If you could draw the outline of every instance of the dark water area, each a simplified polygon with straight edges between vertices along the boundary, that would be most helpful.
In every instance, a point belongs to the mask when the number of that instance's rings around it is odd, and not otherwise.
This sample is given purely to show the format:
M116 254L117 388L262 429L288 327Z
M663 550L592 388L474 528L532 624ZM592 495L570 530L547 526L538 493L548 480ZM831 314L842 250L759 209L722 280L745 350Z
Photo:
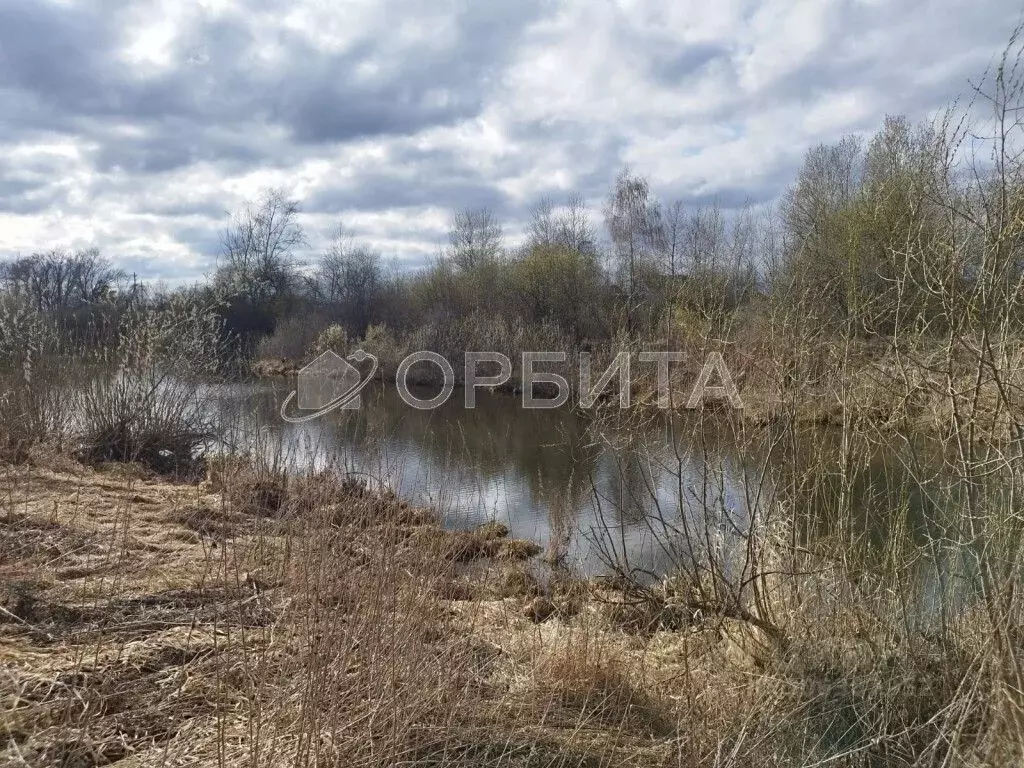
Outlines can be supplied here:
M206 386L201 395L209 414L226 427L231 445L281 455L295 470L330 465L363 475L413 503L437 508L446 526L464 528L495 520L506 524L514 537L532 539L585 575L607 572L612 563L653 579L671 572L679 559L698 549L739 547L750 516L789 510L801 538L857 542L866 553L895 537L927 538L936 507L899 455L881 452L851 473L852 482L842 483L835 475L839 446L828 432L801 440L796 450L764 429L750 439L712 421L700 425L692 417L652 418L641 426L616 412L582 412L574 409L524 410L515 396L478 390L476 408L466 410L460 390L435 410L416 410L403 403L393 389L375 386L365 389L359 410L339 410L300 425L282 420L279 410L294 382L278 379ZM821 465L810 485L806 473L794 479L794 466Z

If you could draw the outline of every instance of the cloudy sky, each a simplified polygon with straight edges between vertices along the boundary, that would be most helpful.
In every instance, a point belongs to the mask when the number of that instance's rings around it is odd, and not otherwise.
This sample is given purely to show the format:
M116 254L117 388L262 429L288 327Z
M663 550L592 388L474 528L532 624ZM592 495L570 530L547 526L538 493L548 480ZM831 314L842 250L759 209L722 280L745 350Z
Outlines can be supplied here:
M413 266L438 251L452 208L489 206L514 234L537 198L581 192L596 209L623 163L648 177L661 197L730 206L771 201L789 183L806 147L847 133L873 130L888 112L927 118L969 87L995 56L1022 14L1015 0L295 0L0 0L0 258L52 247L95 246L140 277L184 281L209 273L228 211L266 185L279 185L303 200L303 220L315 248L340 220L367 242Z

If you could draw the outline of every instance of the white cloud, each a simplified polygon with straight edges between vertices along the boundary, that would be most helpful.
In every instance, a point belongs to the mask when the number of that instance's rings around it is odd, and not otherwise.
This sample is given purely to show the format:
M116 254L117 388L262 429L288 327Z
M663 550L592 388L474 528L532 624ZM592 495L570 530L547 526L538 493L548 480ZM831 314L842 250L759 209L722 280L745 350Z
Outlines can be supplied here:
M55 246L96 245L126 265L143 263L149 276L197 275L210 265L227 210L269 185L280 185L307 202L303 220L316 241L342 218L370 244L417 263L437 251L449 208L478 204L496 206L515 232L527 208L542 195L583 191L595 211L621 164L628 162L663 194L739 205L745 197L768 200L787 184L808 145L876 128L888 111L925 119L964 91L996 53L1020 14L1003 0L733 0L508 1L489 3L352 0L346 3L137 0L116 17L79 5L0 0L0 115L0 257ZM44 33L64 54L41 59L27 40Z

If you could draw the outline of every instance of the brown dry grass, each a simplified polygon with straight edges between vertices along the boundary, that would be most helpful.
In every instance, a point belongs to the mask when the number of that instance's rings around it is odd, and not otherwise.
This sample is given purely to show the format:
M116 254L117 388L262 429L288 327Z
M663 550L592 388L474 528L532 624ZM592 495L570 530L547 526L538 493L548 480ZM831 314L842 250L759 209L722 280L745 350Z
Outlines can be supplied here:
M502 560L508 530L492 524L470 532L443 532L430 513L327 472L290 478L240 462L217 468L203 485L168 484L134 467L9 467L0 472L0 635L3 639L0 687L0 766L176 765L303 766L783 766L826 760L838 765L895 765L927 762L945 737L976 746L974 763L993 764L1006 748L1004 707L986 705L991 678L982 672L984 641L968 616L944 644L902 634L883 617L896 617L880 588L876 615L838 581L804 591L798 605L778 590L776 609L789 642L781 646L748 622L687 603L678 588L622 589L623 584L587 583L532 562ZM276 487L274 504L253 504L253 490Z
M614 660L575 672L572 686L549 690L554 672L539 677L559 714L554 720L520 689L518 667L507 665L509 638L486 640L499 627L522 639L538 633L522 607L542 589L527 567L499 559L511 548L520 557L536 549L507 540L507 531L493 524L474 531L446 533L435 527L429 513L324 474L276 482L264 472L261 481L280 490L272 503L255 504L253 471L238 463L198 485L171 484L129 467L7 467L0 476L0 513L3 661L0 765L52 766L221 764L226 765L603 765L627 753L631 762L649 748L649 716L636 721L636 744L630 734L634 693L619 685ZM474 584L487 599L461 603L445 593L455 583ZM616 730L615 745L603 745L593 729ZM588 737L580 740L578 724L586 724Z

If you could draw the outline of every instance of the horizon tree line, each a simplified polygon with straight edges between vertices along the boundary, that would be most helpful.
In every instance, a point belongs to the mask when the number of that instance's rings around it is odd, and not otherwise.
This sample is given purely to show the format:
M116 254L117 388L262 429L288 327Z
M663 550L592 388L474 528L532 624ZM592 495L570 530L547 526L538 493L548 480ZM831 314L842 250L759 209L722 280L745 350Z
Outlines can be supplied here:
M853 135L809 149L792 185L775 206L756 212L750 206L728 214L716 206L688 206L682 201L660 202L645 178L626 167L619 172L601 207L603 232L580 194L568 194L562 202L543 197L532 209L521 245L509 246L499 217L489 208L462 209L452 213L446 246L427 267L402 271L340 223L315 261L305 264L298 256L310 243L300 223L301 203L279 188L268 188L236 210L222 233L218 264L209 281L170 292L217 304L226 331L249 353L285 325L341 326L350 338L362 338L375 325L402 336L425 326L450 326L473 317L503 317L552 327L574 346L593 345L618 337L668 340L689 325L701 324L707 333L725 335L766 301L790 309L809 326L869 337L887 334L907 325L934 330L954 320L936 297L935 281L969 281L986 247L983 222L1015 216L1021 200L1019 167L973 168L973 175L955 164L948 125L913 124L904 116L890 116L867 142ZM128 302L166 302L168 293L134 282L95 249L76 251L53 249L0 263L0 289L5 297L58 317L79 337L102 316L107 327Z

